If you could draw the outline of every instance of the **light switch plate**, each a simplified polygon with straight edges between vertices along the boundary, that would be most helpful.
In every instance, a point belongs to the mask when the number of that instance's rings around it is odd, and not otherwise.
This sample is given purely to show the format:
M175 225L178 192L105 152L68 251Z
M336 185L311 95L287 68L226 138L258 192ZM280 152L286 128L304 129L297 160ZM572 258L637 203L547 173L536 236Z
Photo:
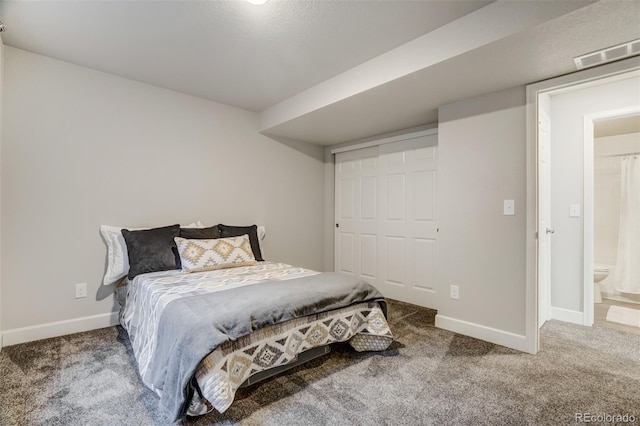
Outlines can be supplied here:
M570 209L569 216L573 218L579 218L580 216L580 204L570 204Z
M504 210L503 214L506 215L515 215L515 201L513 200L504 200Z

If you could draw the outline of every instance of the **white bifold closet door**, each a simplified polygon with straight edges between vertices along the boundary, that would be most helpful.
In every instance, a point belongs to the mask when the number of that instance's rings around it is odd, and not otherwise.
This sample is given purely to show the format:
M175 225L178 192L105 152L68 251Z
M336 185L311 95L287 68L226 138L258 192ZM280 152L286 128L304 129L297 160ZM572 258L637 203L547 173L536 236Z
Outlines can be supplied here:
M437 308L435 289L435 266L437 226L435 218L437 170L437 134L336 154L335 183L336 210L335 215L335 271L362 278L373 284L387 297L427 307Z

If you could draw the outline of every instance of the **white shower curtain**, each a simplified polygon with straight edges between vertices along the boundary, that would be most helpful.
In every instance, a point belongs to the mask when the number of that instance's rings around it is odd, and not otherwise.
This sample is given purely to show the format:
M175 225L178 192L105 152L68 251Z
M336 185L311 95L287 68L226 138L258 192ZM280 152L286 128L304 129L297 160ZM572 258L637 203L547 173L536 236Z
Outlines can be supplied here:
M620 214L617 256L617 264L615 276L615 286L617 291L624 293L640 294L640 159L638 155L621 158L621 191Z

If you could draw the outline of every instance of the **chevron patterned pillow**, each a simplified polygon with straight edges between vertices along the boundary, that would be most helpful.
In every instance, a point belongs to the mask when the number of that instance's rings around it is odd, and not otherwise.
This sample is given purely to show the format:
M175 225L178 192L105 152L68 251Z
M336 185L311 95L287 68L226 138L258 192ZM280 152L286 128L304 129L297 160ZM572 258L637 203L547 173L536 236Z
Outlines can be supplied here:
M245 234L241 236L215 239L187 239L176 237L174 239L176 243L182 266L182 272L188 273L243 266L255 265L256 261L250 243L249 236Z

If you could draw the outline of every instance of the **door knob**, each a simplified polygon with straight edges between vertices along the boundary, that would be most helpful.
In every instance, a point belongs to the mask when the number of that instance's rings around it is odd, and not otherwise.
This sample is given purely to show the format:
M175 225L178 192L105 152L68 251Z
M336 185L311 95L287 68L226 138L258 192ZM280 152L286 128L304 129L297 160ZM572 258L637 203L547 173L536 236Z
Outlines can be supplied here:
M339 228L339 224L337 222L335 226L337 227L335 228Z
M551 234L555 233L555 230L552 228L547 228L546 231L547 234Z

